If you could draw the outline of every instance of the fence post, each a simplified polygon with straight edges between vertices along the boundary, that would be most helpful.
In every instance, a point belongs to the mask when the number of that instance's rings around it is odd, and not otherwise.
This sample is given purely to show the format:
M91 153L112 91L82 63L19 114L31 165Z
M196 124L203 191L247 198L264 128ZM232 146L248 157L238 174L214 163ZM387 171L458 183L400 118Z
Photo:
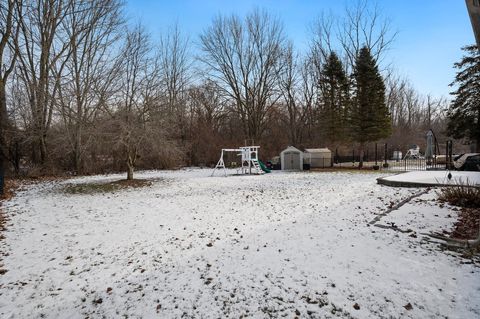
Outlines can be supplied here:
M448 140L447 143L446 160L446 169L451 169L452 167L453 159L452 161L453 153L453 142L452 140Z
M445 169L447 170L449 169L448 158L449 142L447 139L446 145L445 162Z
M385 166L387 163L387 155L388 157L387 152L387 148L388 144L386 143L385 142L384 149L384 156Z
M355 152L353 148L352 153L352 158L353 166L355 166Z
M385 142L384 149L384 155L383 153L384 157L383 160L385 161L384 166L386 169L388 166L387 159L388 153L387 155L388 151L387 153L388 144L386 143Z

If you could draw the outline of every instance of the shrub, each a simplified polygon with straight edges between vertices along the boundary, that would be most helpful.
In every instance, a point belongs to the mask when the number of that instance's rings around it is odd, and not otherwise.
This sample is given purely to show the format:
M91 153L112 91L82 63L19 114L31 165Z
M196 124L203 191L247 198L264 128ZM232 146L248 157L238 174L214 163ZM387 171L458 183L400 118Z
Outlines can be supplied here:
M439 197L441 201L447 202L453 205L468 208L480 208L480 187L476 187L472 185L468 183L460 183L456 185L445 187L440 190Z

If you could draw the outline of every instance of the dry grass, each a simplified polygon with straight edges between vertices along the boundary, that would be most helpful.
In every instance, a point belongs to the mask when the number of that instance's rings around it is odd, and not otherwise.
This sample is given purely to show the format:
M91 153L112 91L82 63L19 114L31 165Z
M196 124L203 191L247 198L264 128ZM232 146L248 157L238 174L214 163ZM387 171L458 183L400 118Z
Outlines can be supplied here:
M152 185L152 180L139 179L129 180L124 179L120 180L106 183L93 183L71 184L67 184L63 189L64 192L68 194L87 194L106 193L113 192L124 189L129 188L137 188L146 187Z
M0 195L0 200L7 200L14 196L15 190L17 190L20 186L22 184L19 180L6 178L8 179L5 179L5 183L4 194L2 195Z
M480 216L480 209L468 208L461 208L458 213L458 221L455 223L454 228L450 235L451 238L462 239L468 240L477 238L479 230Z

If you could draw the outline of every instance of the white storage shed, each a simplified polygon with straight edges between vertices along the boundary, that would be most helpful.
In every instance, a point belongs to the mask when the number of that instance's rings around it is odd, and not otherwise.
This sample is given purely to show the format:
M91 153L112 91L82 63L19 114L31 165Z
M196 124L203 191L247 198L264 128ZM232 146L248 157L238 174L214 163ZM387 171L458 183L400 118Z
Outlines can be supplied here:
M327 148L317 148L313 149L306 149L304 153L304 163L306 164L310 164L311 169L312 168L320 168L331 167L332 165L332 152Z
M282 151L280 155L281 163L281 169L284 170L303 170L303 152L296 148L292 146L289 146L289 147Z

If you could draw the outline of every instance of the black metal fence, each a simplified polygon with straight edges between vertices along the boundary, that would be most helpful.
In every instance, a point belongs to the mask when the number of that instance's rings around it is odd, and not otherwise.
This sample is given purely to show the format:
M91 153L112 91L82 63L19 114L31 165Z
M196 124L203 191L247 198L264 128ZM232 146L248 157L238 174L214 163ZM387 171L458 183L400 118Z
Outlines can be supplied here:
M436 154L430 158L426 158L420 154L405 154L408 152L401 152L396 148L389 147L387 144L376 144L365 149L363 157L363 166L367 168L373 168L382 170L403 171L443 170L452 167L452 145L449 140L446 147L446 155ZM349 152L342 152L337 149L333 153L333 166L346 168L351 167L359 167L360 155L358 151L353 150Z
M404 158L404 159L392 161L387 161L386 167L382 166L383 169L398 171L413 171L434 170L438 170L445 169L446 165L434 160L428 160L424 158Z

